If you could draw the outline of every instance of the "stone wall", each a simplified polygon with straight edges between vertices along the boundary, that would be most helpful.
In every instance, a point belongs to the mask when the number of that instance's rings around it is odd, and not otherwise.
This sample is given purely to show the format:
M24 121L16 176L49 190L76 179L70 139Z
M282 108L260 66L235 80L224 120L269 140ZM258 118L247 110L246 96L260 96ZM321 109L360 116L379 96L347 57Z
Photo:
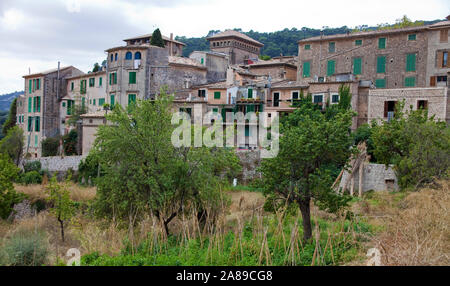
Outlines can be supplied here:
M259 178L261 177L261 173L260 173L256 171L257 167L259 167L261 159L260 156L260 151L238 150L237 149L236 154L239 158L241 162L242 168L241 178L237 178L243 181L239 182L238 180L238 184L243 183L248 183L254 179Z
M83 157L84 156L67 156L62 158L59 156L56 156L52 157L42 157L38 159L34 160L26 160L25 163L30 162L36 161L40 161L41 165L41 168L50 172L65 172L71 169L74 171L78 171L78 167Z
M377 191L392 190L399 190L398 181L392 166L390 166L386 169L385 165L381 164L367 164L364 168L363 179L363 183L362 187L364 192L371 190ZM355 177L354 188L354 192L358 194L359 188L359 170L357 170L354 176ZM345 171L343 175L340 183L338 188L344 188L345 183L349 177L349 172ZM350 180L346 188L349 190L351 185Z

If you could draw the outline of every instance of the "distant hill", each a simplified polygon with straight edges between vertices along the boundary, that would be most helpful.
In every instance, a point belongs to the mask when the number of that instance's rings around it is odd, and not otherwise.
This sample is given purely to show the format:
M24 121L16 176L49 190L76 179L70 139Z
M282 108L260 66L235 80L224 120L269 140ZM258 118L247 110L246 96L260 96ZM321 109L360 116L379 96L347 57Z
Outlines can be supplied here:
M12 93L0 95L0 111L9 111L10 105L14 99L15 98L24 93L24 91L17 91Z
M300 29L295 28L289 29L287 28L281 31L267 33L267 32L262 33L254 31L244 32L239 28L233 29L240 32L241 32L258 41L264 44L264 46L261 51L261 55L266 55L272 57L280 56L282 54L286 56L298 54L298 46L297 42L302 39L318 36L323 32L324 35L342 34L356 30L345 26L338 28L334 28L324 27L323 30L304 27ZM210 35L220 32L219 30L211 30L205 37L195 38L188 38L184 36L174 38L177 40L185 43L188 45L183 48L183 56L188 57L192 51L204 51L209 50L209 44L206 38ZM378 29L380 27L369 27L366 25L361 25L356 29L369 31ZM433 24L443 20L434 20L432 21L415 21L418 22L422 22L426 25ZM396 25L383 24L383 27L387 27Z

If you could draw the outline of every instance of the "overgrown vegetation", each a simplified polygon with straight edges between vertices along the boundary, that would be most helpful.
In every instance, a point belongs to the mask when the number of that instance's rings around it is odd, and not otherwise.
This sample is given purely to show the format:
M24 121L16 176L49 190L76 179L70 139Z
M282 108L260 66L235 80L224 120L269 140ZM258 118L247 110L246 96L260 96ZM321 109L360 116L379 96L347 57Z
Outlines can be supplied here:
M14 189L13 182L16 180L19 170L11 161L7 155L0 153L0 218L7 219L11 212L14 205L15 204L22 201L24 197L22 194L18 194Z
M19 266L41 266L46 264L49 252L48 245L45 234L39 231L39 232L27 230L19 230L11 235L0 249L0 257L3 261L0 260L0 265Z

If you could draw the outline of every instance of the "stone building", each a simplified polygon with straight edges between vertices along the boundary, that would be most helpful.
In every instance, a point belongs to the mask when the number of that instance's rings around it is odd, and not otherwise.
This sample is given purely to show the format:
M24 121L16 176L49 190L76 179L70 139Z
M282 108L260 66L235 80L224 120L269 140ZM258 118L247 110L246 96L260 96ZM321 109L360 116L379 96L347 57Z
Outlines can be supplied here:
M67 95L67 78L73 76L82 74L82 72L73 66L69 66L23 76L25 83L25 94L23 99L26 106L22 109L23 121L21 125L25 135L25 147L24 154L29 154L36 158L41 156L42 152L41 147L41 143L43 139L60 135L60 107L61 99Z
M285 80L296 81L297 77L297 61L295 57L276 57L270 60L260 60L256 62L243 66L242 67L247 69L251 73L255 75L261 76L265 76L269 77L274 80Z
M182 56L183 47L187 45L183 43L175 40L174 41L173 34L171 34L170 37L162 36L163 40L165 44L165 48L170 56ZM146 44L150 44L152 36L152 34L148 34L140 36L139 36L123 40L125 41L127 46L139 45Z
M229 60L227 55L223 53L214 52L208 51L195 51L190 54L189 58L194 59L202 65L207 68L207 82L211 83L223 81L226 79L226 75L228 67Z
M439 22L430 26L428 30L428 48L427 67L426 78L427 82L426 86L447 86L448 80L447 72L450 72L450 63L448 59L448 55L450 50L450 38L449 32L450 26L450 22L448 19L447 21Z
M229 59L231 65L238 64L247 64L251 61L257 61L259 57L261 47L263 47L263 44L251 38L244 34L237 31L231 30L227 30L219 33L206 38L210 43L210 50L214 52L219 52L228 55Z

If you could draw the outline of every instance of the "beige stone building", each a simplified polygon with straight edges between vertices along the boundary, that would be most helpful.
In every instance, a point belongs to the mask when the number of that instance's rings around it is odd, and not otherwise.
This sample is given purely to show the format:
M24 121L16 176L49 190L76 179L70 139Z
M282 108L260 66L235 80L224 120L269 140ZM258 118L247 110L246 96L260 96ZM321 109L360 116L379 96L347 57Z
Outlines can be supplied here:
M187 45L183 43L175 40L174 41L173 34L171 34L170 37L162 36L163 40L165 44L165 48L170 56L182 56L183 48L183 47ZM138 36L131 38L125 39L126 45L129 46L137 45L138 46L144 44L150 44L152 36L152 34L148 34L144 35Z

